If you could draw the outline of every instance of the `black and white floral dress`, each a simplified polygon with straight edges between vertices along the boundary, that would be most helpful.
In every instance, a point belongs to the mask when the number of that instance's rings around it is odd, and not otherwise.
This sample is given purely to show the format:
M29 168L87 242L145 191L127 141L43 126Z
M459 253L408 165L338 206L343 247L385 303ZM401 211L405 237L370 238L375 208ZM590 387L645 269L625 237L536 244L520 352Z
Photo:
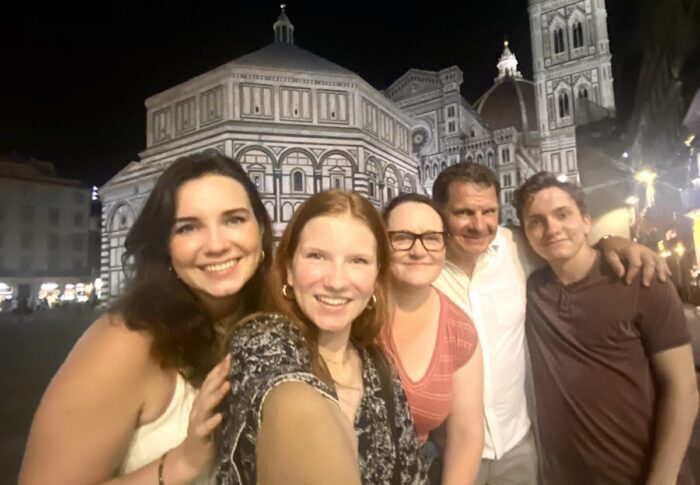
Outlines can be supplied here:
M233 336L230 349L232 358L230 375L231 391L221 407L225 416L217 446L217 480L220 485L253 485L257 483L256 470L256 444L263 402L267 394L278 384L294 381L307 383L331 401L338 403L337 393L311 373L310 356L306 342L298 329L283 316L275 314L261 314L246 322ZM398 457L399 482L403 485L425 484L426 468L419 454L419 446L414 426L409 412L405 395L398 378L394 375L394 436L388 425L388 415L377 370L367 351L360 350L363 363L363 376L364 394L357 411L354 427L358 440L359 470L363 484L391 485L394 472L394 459ZM394 440L398 441L398 454L394 450Z

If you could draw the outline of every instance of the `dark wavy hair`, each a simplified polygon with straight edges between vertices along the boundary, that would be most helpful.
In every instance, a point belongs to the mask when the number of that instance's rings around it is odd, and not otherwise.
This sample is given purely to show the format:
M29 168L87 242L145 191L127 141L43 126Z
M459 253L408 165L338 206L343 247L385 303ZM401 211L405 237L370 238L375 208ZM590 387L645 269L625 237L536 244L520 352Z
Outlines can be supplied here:
M260 309L263 284L272 256L272 233L270 220L256 189L241 166L229 158L219 154L201 153L179 158L162 173L127 236L122 264L128 278L125 293L110 307L110 312L121 315L129 329L147 331L153 338L151 354L164 367L176 367L188 381L199 386L209 371L226 353L224 333L227 327ZM238 293L236 309L223 320L216 321L193 291L170 270L169 243L175 219L177 190L186 182L212 174L229 177L241 184L248 196L253 212L261 231L264 257L254 274Z
M358 193L335 190L329 190L314 195L308 199L295 211L282 236L267 282L265 309L272 312L282 313L289 318L291 322L301 330L307 341L312 357L312 366L317 375L332 385L329 375L318 354L318 329L303 312L295 300L286 298L281 290L286 281L287 273L299 244L301 234L304 228L312 219L323 216L341 216L348 215L363 222L370 230L376 239L378 272L374 290L376 301L372 308L367 308L353 321L351 329L351 340L357 345L366 349L372 354L381 353L378 341L378 337L389 315L388 291L389 287L389 244L385 226L378 212L370 202ZM389 371L379 368L380 373Z

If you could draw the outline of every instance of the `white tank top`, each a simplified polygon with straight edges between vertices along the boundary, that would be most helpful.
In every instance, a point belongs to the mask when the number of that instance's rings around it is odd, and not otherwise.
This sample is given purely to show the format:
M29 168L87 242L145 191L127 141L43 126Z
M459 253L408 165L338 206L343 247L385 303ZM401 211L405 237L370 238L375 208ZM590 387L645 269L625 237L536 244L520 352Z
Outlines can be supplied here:
M119 473L121 475L131 472L159 459L164 453L182 443L186 437L189 420L189 416L197 391L178 373L176 377L175 390L171 400L163 414L153 421L137 428L132 439ZM198 485L213 484L214 480L208 472L191 483Z

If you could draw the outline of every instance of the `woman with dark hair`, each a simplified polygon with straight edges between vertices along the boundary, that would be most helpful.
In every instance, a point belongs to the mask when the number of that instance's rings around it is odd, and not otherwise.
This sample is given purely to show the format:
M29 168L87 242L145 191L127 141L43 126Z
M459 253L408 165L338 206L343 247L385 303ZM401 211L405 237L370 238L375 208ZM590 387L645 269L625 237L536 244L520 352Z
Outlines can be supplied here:
M271 312L253 317L236 329L231 342L231 392L224 405L225 419L219 450L219 479L221 484L358 484L423 484L423 467L418 456L418 444L402 388L391 366L378 345L377 337L387 318L387 302L389 250L385 228L375 208L359 194L339 191L328 191L314 195L296 210L281 239L268 280L266 308Z
M407 395L410 408L421 444L425 444L431 431L445 425L446 439L443 465L431 466L431 479L434 483L451 484L472 484L477 479L483 446L483 369L482 358L475 328L469 317L453 302L431 285L440 274L446 256L447 226L445 219L436 203L427 197L416 194L406 194L393 199L383 211L391 246L390 277L394 305L391 319L382 335L382 340L393 360Z
M234 322L258 310L261 288L272 253L270 220L255 188L239 164L224 156L199 154L178 159L162 173L126 239L124 265L130 277L125 293L80 338L49 386L35 415L19 479L20 484L85 484L89 483L162 484L208 483L211 479L207 470L213 454L212 433L222 419L215 409L228 390L226 336Z

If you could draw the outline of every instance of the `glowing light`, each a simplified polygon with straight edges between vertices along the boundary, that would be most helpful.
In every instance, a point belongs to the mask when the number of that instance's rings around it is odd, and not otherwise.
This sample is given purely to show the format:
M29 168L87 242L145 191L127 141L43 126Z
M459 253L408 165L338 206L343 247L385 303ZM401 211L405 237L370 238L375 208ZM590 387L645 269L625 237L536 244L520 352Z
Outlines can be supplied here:
M643 169L635 174L635 180L646 185L645 196L645 207L652 207L655 203L655 193L654 182L657 176L655 172L649 169Z
M639 200L638 197L634 196L630 196L625 199L625 203L629 205L634 205L638 204Z
M103 282L101 278L96 278L94 282L94 285L95 289L99 290L102 288L103 284Z
M692 134L688 136L684 142L685 145L689 147L691 146L695 139L695 135L693 134Z
M52 291L58 288L58 284L49 282L50 283L42 283L40 287L40 291Z
M629 156L628 152L625 151L622 155L622 158L626 158L625 159L629 158Z
M673 252L674 252L680 257L682 257L685 253L686 250L682 242L680 242L674 247Z
M568 177L566 175L562 174L561 174L556 177L556 178L558 181L564 183L568 181Z
M639 182L648 184L653 182L656 178L657 174L651 170L645 169L640 171L635 174L635 179Z

